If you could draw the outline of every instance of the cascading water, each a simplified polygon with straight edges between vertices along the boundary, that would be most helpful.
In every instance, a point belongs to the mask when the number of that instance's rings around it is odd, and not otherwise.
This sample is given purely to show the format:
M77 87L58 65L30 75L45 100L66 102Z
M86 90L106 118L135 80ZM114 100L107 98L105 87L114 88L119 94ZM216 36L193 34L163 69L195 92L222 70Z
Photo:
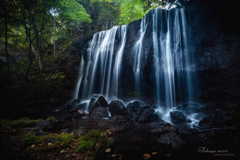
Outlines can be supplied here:
M133 69L135 76L135 89L138 94L139 94L140 90L141 76L142 78L141 73L141 61L143 53L142 54L143 50L142 51L143 44L143 40L147 27L146 21L146 17L145 15L141 21L139 35L140 33L139 38L136 43L134 47L133 48L134 60Z
M74 97L83 100L89 100L95 94L99 94L103 95L107 98L120 98L120 93L126 97L133 92L138 93L134 98L139 97L139 93L146 92L147 96L151 95L156 101L160 109L158 109L165 120L169 120L169 112L176 106L177 102L189 102L194 100L193 89L195 69L193 63L193 58L189 50L189 46L187 38L187 30L186 17L183 8L179 9L175 8L170 10L158 9L151 10L142 20L134 22L128 25L124 25L113 28L109 30L96 33L87 47L82 59L79 79L76 89L76 93Z
M166 106L162 111L165 115L164 119L167 120L169 119L169 114L167 114L176 104L176 93L181 99L181 93L186 92L183 96L187 97L187 101L193 101L193 95L192 76L195 70L192 64L192 56L188 49L189 46L187 41L186 26L186 18L184 13L184 9L179 9L172 13L171 10L154 10L153 17L153 41L155 61L155 73L158 103L160 107L162 105ZM161 20L166 19L167 23L159 23L159 19ZM165 104L161 104L162 101ZM185 88L181 87L184 86Z

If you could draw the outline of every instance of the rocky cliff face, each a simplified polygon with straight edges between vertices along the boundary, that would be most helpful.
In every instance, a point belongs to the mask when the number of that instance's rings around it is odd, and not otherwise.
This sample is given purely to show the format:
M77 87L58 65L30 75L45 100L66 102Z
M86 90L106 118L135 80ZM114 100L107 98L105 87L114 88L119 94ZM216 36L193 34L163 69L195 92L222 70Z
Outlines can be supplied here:
M176 8L170 10L156 9L152 10L140 20L135 21L127 25L118 26L106 31L96 33L91 41L86 44L83 62L82 63L84 68L79 83L79 94L81 99L89 99L94 94L102 94L108 97L116 97L120 98L127 97L135 98L146 97L152 98L159 102L168 103L167 106L174 106L175 101L189 101L193 100L195 94L193 90L198 87L195 82L197 80L194 56L190 48L188 36L188 27L186 14L184 8Z
M238 53L240 48L239 44L240 40L238 35L231 31L231 27L222 26L223 22L220 20L214 5L214 1L205 1L193 0L185 3L184 9L175 8L169 11L159 9L151 10L142 20L138 20L126 25L115 27L107 31L96 33L91 41L86 44L84 56L84 68L79 89L79 96L83 99L88 99L94 94L102 94L108 97L139 97L143 96L157 99L160 101L171 101L170 106L177 101L188 101L200 99L209 100L223 98L235 98L239 96L239 88L238 84L239 78L239 64L237 63L240 59Z
M240 95L240 88L238 84L240 75L240 67L239 63L237 63L240 59L239 49L240 49L239 43L240 41L239 26L231 17L237 14L238 7L230 3L222 2L214 0L191 0L186 6L187 13L188 17L189 27L189 37L194 54L195 54L196 64L199 75L203 85L202 86L203 91L201 97L207 100L214 99L239 99Z

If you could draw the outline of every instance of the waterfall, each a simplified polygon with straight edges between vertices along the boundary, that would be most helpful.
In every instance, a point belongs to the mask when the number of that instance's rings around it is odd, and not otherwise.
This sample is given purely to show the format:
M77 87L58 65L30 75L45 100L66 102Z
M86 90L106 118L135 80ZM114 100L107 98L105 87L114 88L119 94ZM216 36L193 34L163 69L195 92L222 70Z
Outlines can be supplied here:
M135 90L138 94L138 96L140 91L141 77L141 61L143 52L142 49L143 44L143 40L147 27L146 17L145 15L141 21L139 34L139 38L136 43L134 47L133 46L134 60L133 69L135 76Z
M184 8L176 10L172 13L171 10L154 10L153 17L153 41L155 61L155 73L156 83L157 93L156 91L159 106L163 105L167 107L165 107L165 114L176 105L176 93L181 99L182 96L187 97L188 102L193 100L193 89L192 76L194 73L194 68L192 64L192 56L188 48L189 46L187 38L187 34L186 17L184 13ZM159 19L161 20L165 19L168 21L165 23L159 23ZM166 121L170 115L166 115ZM165 104L161 104L162 101ZM185 92L185 94L182 93Z
M187 32L187 20L184 12L184 8L180 9L176 8L171 10L157 9L152 10L140 20L127 25L116 26L108 30L94 34L93 38L87 47L81 62L79 74L79 80L76 87L74 97L83 100L88 100L95 94L99 94L103 95L107 98L120 98L121 95L128 96L130 92L134 92L138 93L143 92L155 98L158 106L163 106L167 112L176 106L177 101L194 101L194 94L195 72L194 59L190 51Z
M77 84L75 88L76 88L74 94L73 99L77 99L79 94L80 85L82 81L83 74L84 68L84 63L83 56L80 62L80 67L78 75L79 78Z

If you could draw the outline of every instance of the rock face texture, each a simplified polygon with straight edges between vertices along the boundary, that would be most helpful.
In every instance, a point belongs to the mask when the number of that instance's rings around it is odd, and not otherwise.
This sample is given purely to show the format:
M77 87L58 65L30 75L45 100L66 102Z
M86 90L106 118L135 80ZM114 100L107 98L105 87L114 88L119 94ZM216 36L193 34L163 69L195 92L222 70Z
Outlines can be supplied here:
M113 117L112 120L111 125L112 123L111 130L111 131L116 132L124 131L130 129L134 127L134 123L130 120L128 116L121 115L117 115Z
M89 117L92 119L99 119L108 117L108 113L106 109L104 107L100 106L97 106L93 108L89 113Z
M120 115L127 115L126 109L124 105L121 101L117 100L113 100L115 101L111 101L109 108L109 113L110 111L111 116Z
M216 2L205 0L194 0L188 1L180 0L184 7L172 9L168 11L159 9L152 10L142 19L129 23L131 24L114 27L107 31L100 32L95 34L92 40L86 43L83 55L83 59L85 63L84 68L85 69L80 88L80 98L90 99L94 93L120 97L132 93L132 95L150 95L154 98L162 98L161 101L167 101L164 97L172 97L167 93L163 93L171 88L176 94L176 100L189 101L189 97L190 93L195 97L207 99L233 98L240 97L240 89L238 84L240 67L239 63L240 57L238 53L240 49L239 42L239 36L234 33L239 32L238 25L234 25L225 14L230 16L233 10L223 7L226 11L223 16L221 2ZM171 73L169 78L158 79L158 77L167 77L163 69L168 67L173 69L168 69ZM174 85L167 88L164 87L169 83ZM166 47L168 39L171 47ZM165 55L165 50L170 50L169 54ZM165 60L165 57L170 57L171 61ZM183 73L178 71L179 67L183 69ZM156 60L159 60L158 67L156 65ZM184 55L191 55L189 58ZM224 20L230 24L224 23ZM158 87L162 88L160 92ZM169 63L166 66L165 62ZM160 97L159 95L165 95Z
M187 20L184 8L176 8L170 10L158 9L150 10L142 19L129 23L131 24L114 27L109 30L94 34L93 38L86 46L83 60L85 65L83 66L84 71L81 77L80 98L89 99L95 94L101 94L107 97L116 97L120 98L124 96L133 96L131 97L147 96L171 103L177 99L188 99L190 95L196 94L193 91L197 83L193 83L195 76L195 69L193 64L194 60L193 53L187 52L189 46L186 33L187 27ZM183 94L172 95L181 92Z

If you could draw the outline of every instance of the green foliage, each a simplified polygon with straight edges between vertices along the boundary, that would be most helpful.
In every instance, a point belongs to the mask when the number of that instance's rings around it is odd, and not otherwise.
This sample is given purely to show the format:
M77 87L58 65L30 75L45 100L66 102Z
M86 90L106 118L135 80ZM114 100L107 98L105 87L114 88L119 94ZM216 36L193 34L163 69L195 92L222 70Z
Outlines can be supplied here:
M103 133L97 130L92 130L90 131L84 135L79 137L79 142L76 149L77 152L81 152L88 151L88 150L93 151L95 146L96 146L97 143L106 143L106 139Z
M33 127L37 125L37 120L31 120L27 119L29 120L24 120L20 119L20 120L11 121L8 119L3 119L5 120L1 120L2 127L5 128L7 126L9 126L13 128L23 127L24 128L29 127Z
M133 21L140 19L149 11L147 10L148 11L144 11L144 3L140 0L120 0L121 2L121 13L119 17L119 22L120 26L122 24L127 24Z
M25 134L22 138L23 138L23 144L26 145L30 145L34 143L35 143L35 142L37 138L36 134L34 133L27 133L29 134Z
M23 117L19 120L31 120L27 117Z
M51 117L50 117L45 120L47 120L51 122L56 121Z
M106 139L108 140L105 142L107 142L107 146L105 147L109 147L112 146L114 142L110 139Z
M60 0L59 3L60 5L58 6L59 8L60 15L64 16L66 19L70 19L76 21L82 22L86 22L90 23L91 21L90 17L87 13L84 7L75 0Z
M62 148L69 147L69 146L75 139L74 135L66 133L63 133L59 135L57 134L50 134L42 136L37 136L36 133L28 133L21 137L23 140L23 144L27 146L32 146L32 145L36 146L34 147L37 151L44 152L55 149L60 148ZM51 143L49 142L50 140L51 142Z

